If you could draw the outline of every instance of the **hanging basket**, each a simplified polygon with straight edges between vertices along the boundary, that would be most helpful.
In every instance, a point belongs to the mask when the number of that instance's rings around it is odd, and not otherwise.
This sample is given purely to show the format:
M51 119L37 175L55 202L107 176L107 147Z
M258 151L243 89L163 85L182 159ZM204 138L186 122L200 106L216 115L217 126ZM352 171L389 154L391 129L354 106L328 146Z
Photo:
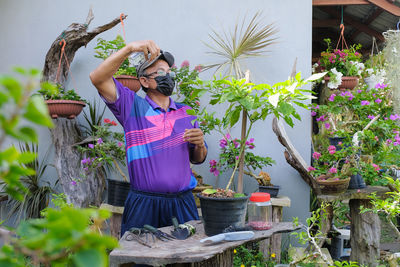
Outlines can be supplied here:
M139 91L141 87L140 83L137 77L133 76L125 75L119 75L114 78L121 83L124 86L135 92Z
M73 119L81 113L82 109L86 106L85 102L80 101L68 100L46 100L45 103L46 101L51 118L56 119L59 117L64 117L69 119Z
M322 194L337 194L342 193L346 191L349 185L350 179L350 177L343 179L336 180L332 179L323 179L326 177L321 176L316 179L316 181L320 188Z
M342 90L351 90L355 88L358 84L359 80L359 78L355 76L344 76L343 75L341 84L339 85L337 89ZM326 76L324 77L325 83L328 83L330 79L329 75L327 78Z

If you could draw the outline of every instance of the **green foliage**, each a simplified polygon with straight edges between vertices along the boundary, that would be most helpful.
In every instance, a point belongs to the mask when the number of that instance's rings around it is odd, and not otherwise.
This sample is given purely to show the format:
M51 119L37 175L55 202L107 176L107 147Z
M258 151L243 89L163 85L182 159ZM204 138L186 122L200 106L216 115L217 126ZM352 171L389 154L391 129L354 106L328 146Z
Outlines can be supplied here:
M243 267L241 266L250 267L257 267L274 266L275 263L273 262L268 263L266 259L264 259L263 253L256 249L248 249L243 245L238 247L234 250L234 257L233 266L236 267Z
M96 136L97 129L95 128L101 126L106 108L105 104L101 110L101 105L99 101L95 102L94 98L92 102L88 102L89 113L87 113L85 109L83 112L83 116L88 126L84 125L80 125L84 130L84 135L87 136Z
M353 261L348 261L350 262L345 261L339 262L341 261L335 261L333 266L338 267L358 267L360 266L357 262Z
M58 204L61 204L58 209L46 209L43 213L44 218L40 219L33 219L22 222L16 230L17 237L12 237L10 243L3 246L0 252L0 265L12 267L33 266L83 266L87 267L92 266L108 266L108 261L107 250L113 249L118 245L116 240L112 237L100 234L99 230L105 219L109 218L110 212L105 210L91 209L75 209L58 198Z
M95 48L95 57L98 58L105 60L107 58L113 53L121 49L127 45L121 35L117 35L116 39L109 41L104 40L106 39L98 38L97 40L97 44ZM125 75L136 76L136 68L130 65L129 58L128 58L124 60L124 61L120 66L116 74L115 73L116 76L121 75Z
M27 191L24 195L22 201L11 198L7 203L10 208L8 216L18 215L16 219L39 218L43 209L46 208L48 203L50 194L55 192L49 182L42 180L43 176L47 168L51 164L48 164L48 155L49 149L42 158L36 157L33 161L22 164L23 167L31 169L35 171L33 174L21 177L20 181L22 182ZM38 144L19 144L20 151L23 153L32 153L32 155L38 155L39 149ZM0 195L6 195L6 192L1 192ZM0 185L3 184L0 180Z
M85 100L78 95L75 90L71 89L72 90L65 90L61 85L57 85L57 90L53 91L51 91L47 90L42 87L42 89L37 91L43 96L45 100L66 100L81 101L87 103L86 100Z
M5 184L3 189L5 193L18 200L22 200L27 191L20 179L21 176L30 176L35 174L35 170L25 165L34 161L36 154L26 151L21 153L13 146L4 149L3 145L8 137L18 141L38 143L38 136L33 126L23 123L23 119L34 124L49 127L53 127L53 123L49 115L46 104L40 96L30 96L39 86L38 77L40 72L35 69L29 69L17 68L14 70L22 75L21 81L11 76L0 76L0 178ZM55 88L49 84L45 84L43 89L55 91Z

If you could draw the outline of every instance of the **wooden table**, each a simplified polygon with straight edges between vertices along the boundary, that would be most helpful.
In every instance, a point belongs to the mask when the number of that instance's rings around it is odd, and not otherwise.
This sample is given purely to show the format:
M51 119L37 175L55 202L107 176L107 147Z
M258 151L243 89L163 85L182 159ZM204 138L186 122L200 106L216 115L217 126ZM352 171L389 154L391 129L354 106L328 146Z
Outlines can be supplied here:
M360 213L360 206L371 209L372 205L371 206L369 195L374 192L381 197L390 190L386 187L376 186L368 186L363 189L348 190L342 194L332 195L318 195L317 198L321 201L329 202L338 201L349 200L351 223L351 229L350 238L351 250L350 261L357 261L360 265L373 266L377 266L376 260L379 260L380 250L380 235L381 233L380 220L378 215L371 212ZM327 210L328 214L328 221L324 224L326 233L329 231L333 216L333 209L332 206Z
M167 264L172 264L172 266L193 266L191 267L208 266L229 267L233 266L233 252L234 248L248 242L259 241L270 238L274 234L294 231L300 228L294 226L292 222L284 222L276 223L270 230L255 231L255 236L250 240L227 242L222 242L210 245L204 245L198 241L206 237L203 226L202 221L190 221L190 223L196 227L196 234L185 240L176 240L165 242L157 240L154 243L150 243L151 249L134 241L126 241L125 238L128 233L124 234L119 243L120 247L113 250L110 254L110 266L114 267L129 263L146 264L154 266L161 266ZM173 226L159 228L165 232L170 233Z

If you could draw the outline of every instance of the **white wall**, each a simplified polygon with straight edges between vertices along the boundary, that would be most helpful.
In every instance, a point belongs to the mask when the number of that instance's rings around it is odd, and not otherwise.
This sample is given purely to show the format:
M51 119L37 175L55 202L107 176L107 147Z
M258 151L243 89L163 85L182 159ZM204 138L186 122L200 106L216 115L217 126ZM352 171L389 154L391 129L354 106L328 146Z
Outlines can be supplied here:
M206 0L200 1L178 0L163 1L155 0L140 1L134 0L93 1L25 0L0 0L0 73L9 73L12 66L18 65L42 68L46 53L57 36L73 22L84 23L90 6L92 5L95 18L88 29L107 23L122 13L129 15L124 24L128 41L144 39L153 39L161 48L174 54L178 67L184 59L189 60L192 66L214 62L212 58L204 53L208 50L201 41L209 41L210 26L218 30L222 28L231 29L238 17L243 17L246 13L250 16L261 9L265 24L274 22L278 29L279 42L271 47L269 57L253 59L248 62L255 82L273 83L286 79L290 74L294 60L297 56L297 70L302 72L304 77L309 76L311 68L312 8L312 0L250 0L246 1L232 0ZM252 136L256 141L256 151L261 155L267 155L276 160L277 164L267 169L275 184L281 185L281 194L289 196L292 201L291 208L284 208L284 219L289 220L296 215L303 220L308 216L309 200L309 188L302 180L296 171L287 164L283 155L283 149L271 129L271 118L255 125ZM71 67L72 75L79 93L89 101L98 97L97 93L88 78L89 73L101 62L94 57L95 40L77 52ZM288 133L296 147L307 161L310 157L310 121L309 111L301 111L302 122L297 122L294 128L287 127ZM218 158L218 141L222 136L206 136L209 147L208 160ZM50 145L51 139L48 131L44 129L40 130L41 146L44 150ZM121 30L120 25L98 36L109 40L114 38ZM215 179L208 173L208 164L206 163L197 169L212 184ZM251 193L256 187L256 182L248 178L244 189ZM202 73L202 78L209 78L212 72ZM239 128L233 131L239 136ZM107 116L112 117L111 113L107 111ZM54 178L55 172L48 175Z

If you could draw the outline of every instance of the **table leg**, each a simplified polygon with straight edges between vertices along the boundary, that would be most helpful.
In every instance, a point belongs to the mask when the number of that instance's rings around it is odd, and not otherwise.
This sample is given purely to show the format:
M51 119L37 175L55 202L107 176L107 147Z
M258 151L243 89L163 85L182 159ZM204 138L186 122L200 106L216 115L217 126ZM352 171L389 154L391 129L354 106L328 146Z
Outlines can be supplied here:
M118 239L120 238L121 225L122 219L122 214L116 213L112 213L112 215L110 218L110 232L111 236L112 236Z
M280 262L281 256L281 238L282 234L273 234L271 238L270 239L270 252L269 256L273 254L275 254L275 258L276 262ZM282 221L282 207L280 206L273 206L272 213L272 219L273 223L278 223Z
M379 216L377 214L370 212L360 214L360 207L361 205L368 209L372 207L370 200L351 199L349 203L351 220L351 239L350 237L351 250L350 261L357 261L361 265L371 266L372 267L377 266L377 260L379 259L380 247L380 235L381 229Z

